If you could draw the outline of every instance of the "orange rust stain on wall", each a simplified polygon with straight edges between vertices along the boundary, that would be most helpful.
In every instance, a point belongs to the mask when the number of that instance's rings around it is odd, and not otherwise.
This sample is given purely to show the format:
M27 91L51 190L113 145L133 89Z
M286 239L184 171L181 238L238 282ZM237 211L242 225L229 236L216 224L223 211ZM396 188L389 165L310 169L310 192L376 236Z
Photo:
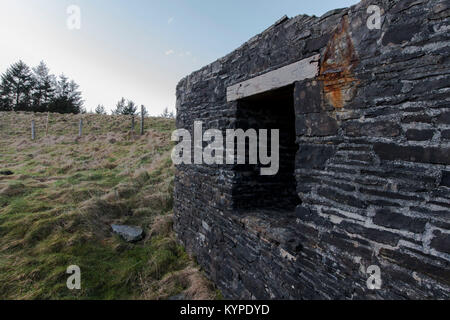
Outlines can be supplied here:
M344 16L340 24L333 35L329 43L325 52L323 61L320 68L319 80L323 81L323 89L326 100L337 109L343 108L346 102L352 99L356 92L356 87L359 83L353 74L353 70L358 61L354 46L351 38L349 34L349 27L348 16Z

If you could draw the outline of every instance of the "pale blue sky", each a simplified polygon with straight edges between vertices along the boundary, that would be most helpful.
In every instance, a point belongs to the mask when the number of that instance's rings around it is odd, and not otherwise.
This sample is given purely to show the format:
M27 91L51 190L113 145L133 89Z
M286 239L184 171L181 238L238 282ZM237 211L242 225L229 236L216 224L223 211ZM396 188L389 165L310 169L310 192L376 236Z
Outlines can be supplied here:
M320 15L332 9L345 7L356 4L359 0L329 0L325 1L299 0L230 0L224 1L208 0L107 0L1 0L0 5L0 72L4 71L9 65L21 59L31 66L37 65L43 59L55 74L64 73L80 84L87 110L95 109L98 104L103 104L109 110L123 96L145 105L152 116L161 113L164 107L175 108L175 86L181 78L237 48L250 38L264 30L285 14L291 17L300 14ZM81 29L70 31L66 25L68 15L66 11L69 5L78 5L81 10Z

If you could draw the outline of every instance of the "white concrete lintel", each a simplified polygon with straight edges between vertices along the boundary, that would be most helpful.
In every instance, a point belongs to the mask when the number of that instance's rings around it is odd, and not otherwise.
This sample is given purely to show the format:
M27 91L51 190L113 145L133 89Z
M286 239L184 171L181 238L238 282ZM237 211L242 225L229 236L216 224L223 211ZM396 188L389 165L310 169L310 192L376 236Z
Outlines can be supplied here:
M314 78L319 74L319 65L320 55L318 54L278 69L253 78L234 85L227 88L227 101L230 102L244 98L290 85L298 81Z

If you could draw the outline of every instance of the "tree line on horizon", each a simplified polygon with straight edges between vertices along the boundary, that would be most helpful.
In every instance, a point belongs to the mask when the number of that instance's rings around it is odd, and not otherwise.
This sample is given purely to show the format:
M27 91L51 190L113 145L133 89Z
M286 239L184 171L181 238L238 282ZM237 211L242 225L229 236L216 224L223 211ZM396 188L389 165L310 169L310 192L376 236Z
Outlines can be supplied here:
M79 86L74 80L71 80L63 74L58 77L50 73L49 68L42 60L38 66L31 68L21 60L11 65L1 76L0 81L0 111L50 112L63 114L68 113L76 114L83 113L87 113L84 104ZM138 110L138 106L134 101L121 98L116 105L111 115L136 115ZM160 117L167 118L174 118L175 114L166 107ZM102 105L98 105L94 112L98 114L107 114L106 108ZM144 115L146 115L145 106L144 108Z
M111 115L136 115L142 112L138 112L138 106L135 102L131 100L126 100L123 96L117 103L115 107L116 108L111 111ZM163 111L158 117L171 119L175 118L175 114L166 107ZM95 114L102 114L106 115L107 111L103 105L98 105L95 110ZM146 108L142 105L144 112L144 116L147 115Z

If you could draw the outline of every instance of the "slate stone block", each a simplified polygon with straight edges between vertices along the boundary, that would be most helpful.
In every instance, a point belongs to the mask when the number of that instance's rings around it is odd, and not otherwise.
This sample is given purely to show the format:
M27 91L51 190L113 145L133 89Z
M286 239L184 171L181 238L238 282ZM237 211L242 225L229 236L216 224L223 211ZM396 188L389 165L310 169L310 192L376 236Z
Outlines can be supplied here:
M122 237L126 241L131 243L140 241L144 237L144 233L142 228L138 227L122 225L111 225L112 231Z
M382 40L382 44L385 46L391 43L394 44L401 44L406 41L410 41L413 37L416 34L421 31L421 26L417 24L405 24L401 25L397 25L390 27L388 31L385 34Z
M426 163L448 165L450 164L450 148L425 147L419 146L400 146L395 144L383 143L376 143L374 146L374 150L377 155L383 160L388 160L392 161L396 160L400 160L412 162Z
M403 267L409 270L414 270L414 272L423 274L435 279L447 285L450 285L450 277L448 277L448 269L442 266L425 262L425 260L397 250L382 248L379 253L382 257L393 263Z
M431 242L431 247L438 251L450 254L450 234L446 233L442 233L441 231L435 231L433 235L434 235L434 237Z
M325 113L311 113L309 114L301 115L297 115L296 128L297 126L297 133L301 132L309 136L317 136L319 137L336 135L339 128L338 124L336 120Z
M355 223L346 222L342 222L340 226L345 230L350 233L359 235L367 239L374 241L378 243L387 244L391 246L396 246L401 238L400 236L389 231L379 230L371 228L367 228L359 224Z
M401 131L401 127L397 123L386 121L369 122L351 121L344 124L344 130L346 135L354 137L366 136L385 137L395 137L400 135Z
M295 86L294 93L294 102L296 114L318 113L334 109L330 107L331 106L326 107L322 99L322 83L319 81L305 81L301 82L297 82Z
M450 112L446 112L441 114L437 117L437 122L440 124L445 124L449 125L450 123Z
M411 115L405 116L402 120L403 123L430 123L432 122L432 118L429 116L425 114L420 114L416 115Z
M427 220L419 218L413 218L405 216L400 213L396 212L386 209L378 210L373 220L374 223L380 226L383 226L391 229L406 230L416 233L423 233L427 222Z
M336 151L335 146L323 145L301 145L296 157L296 166L299 168L305 168L323 170L327 161L335 155Z
M367 203L364 201L354 196L346 194L340 193L332 189L326 188L321 188L318 190L318 194L323 197L334 201L338 203L358 208L367 208Z
M425 141L430 140L433 138L434 134L434 130L421 130L411 129L406 132L406 136L408 140L415 141Z
M441 133L441 138L445 140L450 140L450 130L443 130Z
M441 183L441 186L449 187L450 189L450 171L443 171Z
M331 34L326 34L322 36L321 37L307 40L306 45L305 51L308 52L314 52L318 51L326 46L329 41L331 37Z

